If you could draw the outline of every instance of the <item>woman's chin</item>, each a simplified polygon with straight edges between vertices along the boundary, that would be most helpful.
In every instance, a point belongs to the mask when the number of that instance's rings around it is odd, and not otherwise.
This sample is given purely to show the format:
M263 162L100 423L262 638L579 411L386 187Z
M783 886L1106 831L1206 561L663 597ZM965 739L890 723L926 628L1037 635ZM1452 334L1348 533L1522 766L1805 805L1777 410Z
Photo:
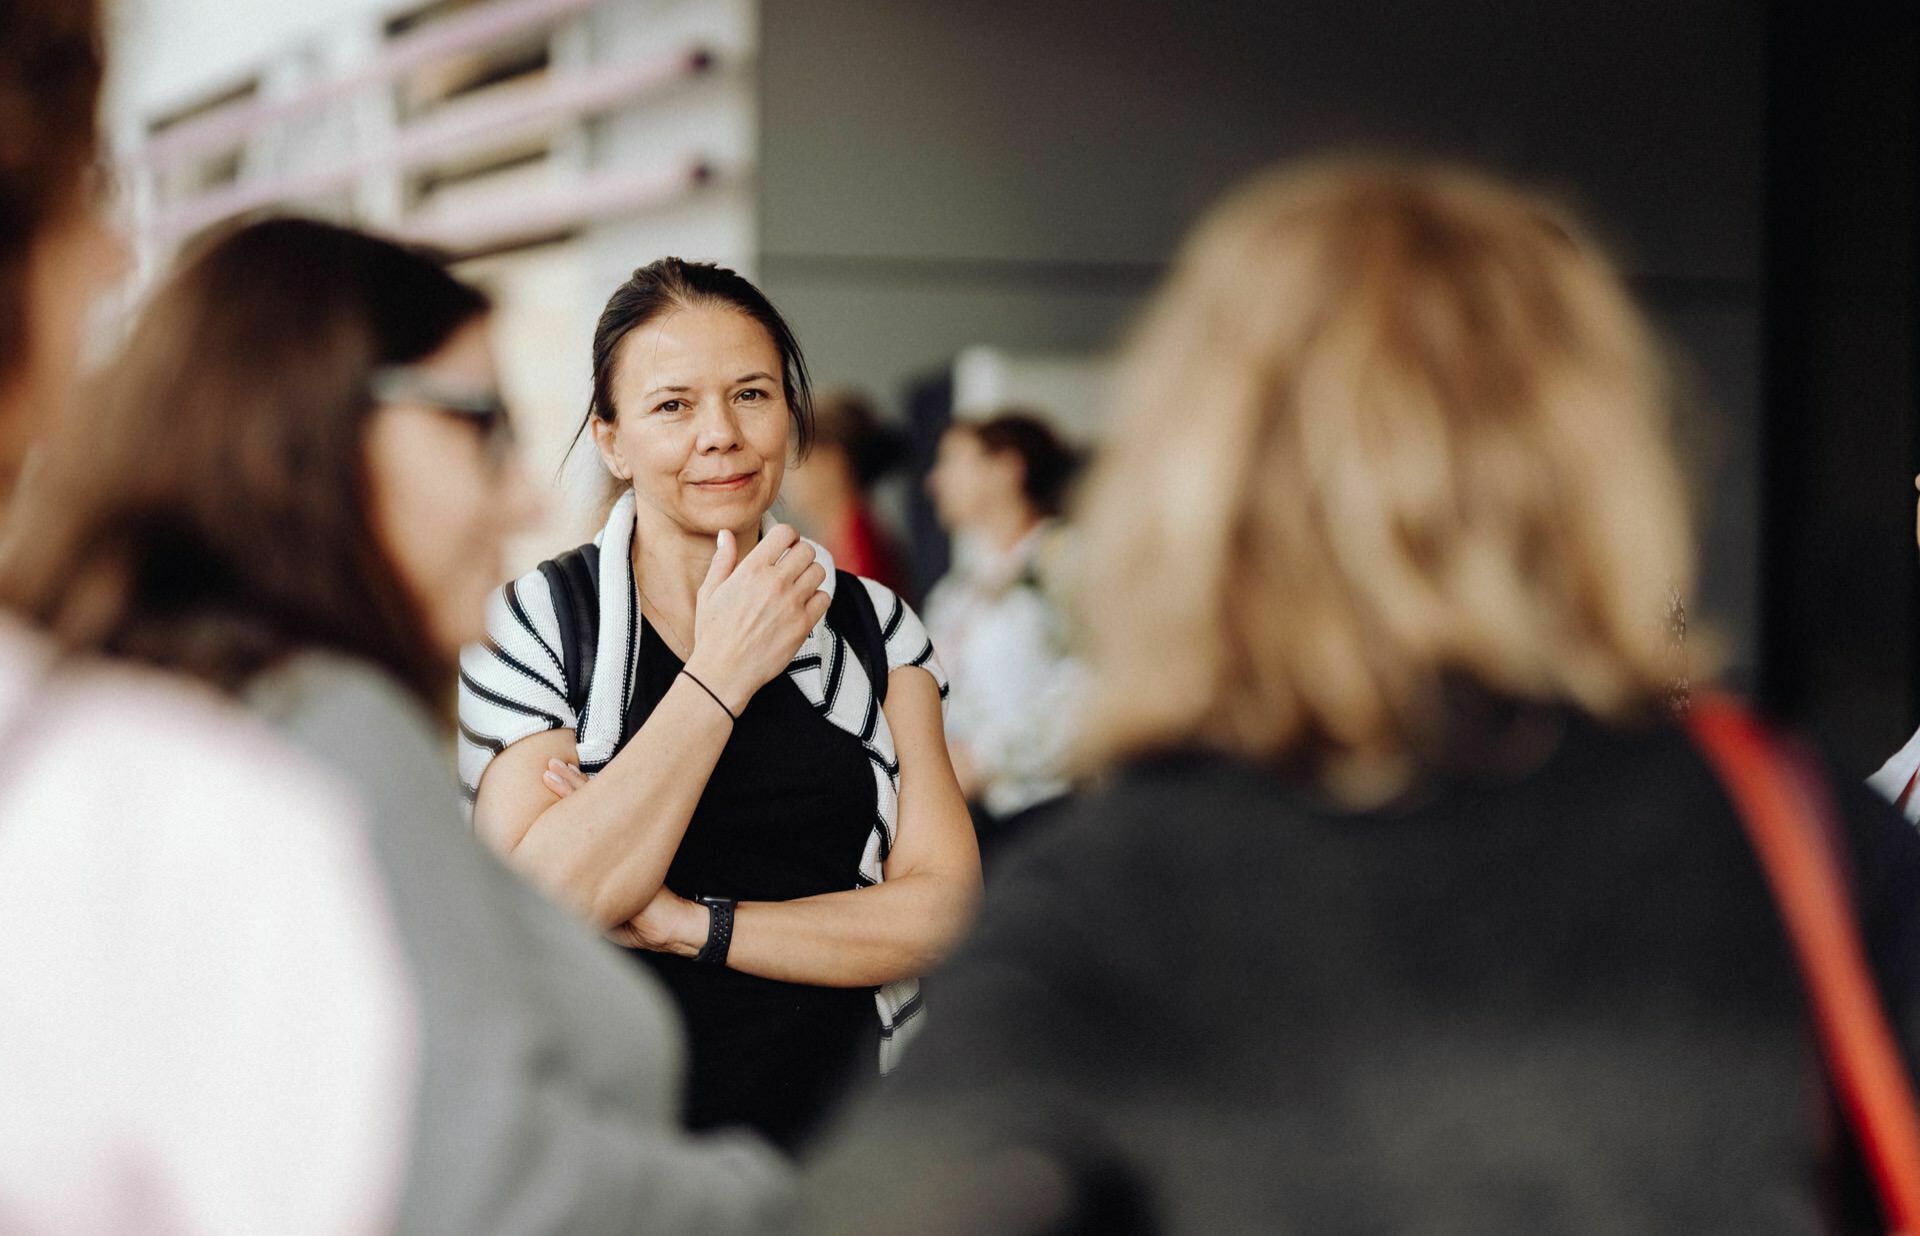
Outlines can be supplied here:
M724 530L740 531L757 526L773 503L761 486L749 486L739 491L696 493L689 504L689 524L696 529L711 534Z

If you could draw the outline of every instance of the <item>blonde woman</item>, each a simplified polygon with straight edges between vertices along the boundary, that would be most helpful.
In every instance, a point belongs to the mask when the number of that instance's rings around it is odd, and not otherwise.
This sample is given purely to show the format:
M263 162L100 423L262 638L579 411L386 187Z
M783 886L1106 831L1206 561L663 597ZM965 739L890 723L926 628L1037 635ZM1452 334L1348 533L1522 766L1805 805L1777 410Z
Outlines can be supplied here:
M1132 345L1121 420L1083 512L1095 696L1086 714L1091 753L1110 783L1007 872L972 941L938 982L943 1008L897 1088L859 1116L817 1174L814 1221L840 1231L938 1210L947 1230L1028 1230L1075 1220L1092 1229L1332 1231L1815 1231L1823 1226L1824 1096L1800 982L1767 887L1726 795L1666 710L1668 596L1690 576L1688 497L1666 444L1667 386L1655 344L1614 270L1572 218L1533 195L1463 172L1385 165L1328 165L1267 176L1235 192L1196 231ZM1861 788L1837 784L1875 963L1908 1049L1918 1040L1913 963L1920 954L1920 840ZM878 1192L849 1183L884 1148L891 1184Z

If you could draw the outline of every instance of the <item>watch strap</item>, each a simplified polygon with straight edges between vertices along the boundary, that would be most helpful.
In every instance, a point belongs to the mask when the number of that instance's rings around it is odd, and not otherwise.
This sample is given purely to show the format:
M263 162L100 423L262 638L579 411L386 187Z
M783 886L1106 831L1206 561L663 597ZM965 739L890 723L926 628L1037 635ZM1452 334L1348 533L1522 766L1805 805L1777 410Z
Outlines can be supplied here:
M702 948L695 957L696 961L704 964L725 965L732 937L736 902L730 898L702 897L697 900L709 908L710 916L707 938Z

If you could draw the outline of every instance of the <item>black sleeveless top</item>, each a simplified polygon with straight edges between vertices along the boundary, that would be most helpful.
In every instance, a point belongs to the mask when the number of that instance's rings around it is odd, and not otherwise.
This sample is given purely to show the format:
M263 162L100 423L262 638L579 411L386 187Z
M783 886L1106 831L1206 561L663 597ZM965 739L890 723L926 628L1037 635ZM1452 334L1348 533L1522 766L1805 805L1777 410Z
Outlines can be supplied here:
M666 886L683 897L716 896L745 901L781 901L850 890L873 825L876 803L873 770L859 739L827 721L784 672L758 690L743 710L703 792L667 875ZM783 1148L793 1149L850 1083L877 1069L878 1023L872 987L829 988L775 981L667 954L635 950L632 957L652 969L671 991L684 1017L692 1053L685 1117L690 1128L749 1125ZM625 732L632 735L684 666L643 617L633 708Z

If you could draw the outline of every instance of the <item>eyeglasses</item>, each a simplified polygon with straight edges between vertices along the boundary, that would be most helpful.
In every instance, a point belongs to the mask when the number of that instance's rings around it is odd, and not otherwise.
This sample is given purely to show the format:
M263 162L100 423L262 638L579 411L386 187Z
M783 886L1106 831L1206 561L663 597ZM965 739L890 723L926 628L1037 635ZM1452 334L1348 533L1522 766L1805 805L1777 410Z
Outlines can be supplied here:
M370 379L369 392L375 403L418 405L473 425L480 436L488 465L496 471L503 469L513 454L516 438L508 408L497 391L458 390L444 384L426 371L411 366L389 366L376 369Z

